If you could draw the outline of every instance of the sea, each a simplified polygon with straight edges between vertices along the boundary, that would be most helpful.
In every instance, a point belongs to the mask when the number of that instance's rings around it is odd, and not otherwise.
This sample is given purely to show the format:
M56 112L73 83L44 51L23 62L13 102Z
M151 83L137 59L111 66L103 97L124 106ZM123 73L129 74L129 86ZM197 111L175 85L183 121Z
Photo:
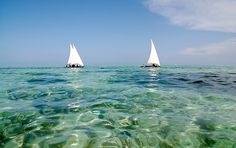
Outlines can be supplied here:
M0 68L0 147L13 148L17 147L42 148L54 147L59 148L137 148L212 148L236 148L236 66L163 66L160 68L142 68L138 66L88 66L82 69L72 69L60 67L38 67L16 68Z

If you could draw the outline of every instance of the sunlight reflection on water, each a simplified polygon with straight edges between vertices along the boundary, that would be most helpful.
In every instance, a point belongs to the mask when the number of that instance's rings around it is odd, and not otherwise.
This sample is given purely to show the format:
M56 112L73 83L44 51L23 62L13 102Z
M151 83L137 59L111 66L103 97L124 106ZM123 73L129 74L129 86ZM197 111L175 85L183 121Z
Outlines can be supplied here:
M168 66L155 69L150 69L128 66L122 67L89 67L82 69L48 68L8 68L0 69L0 76L2 77L0 91L0 147L7 147L112 147L203 147L236 147L236 113L236 98L236 67L218 67L214 66L204 67L174 67Z

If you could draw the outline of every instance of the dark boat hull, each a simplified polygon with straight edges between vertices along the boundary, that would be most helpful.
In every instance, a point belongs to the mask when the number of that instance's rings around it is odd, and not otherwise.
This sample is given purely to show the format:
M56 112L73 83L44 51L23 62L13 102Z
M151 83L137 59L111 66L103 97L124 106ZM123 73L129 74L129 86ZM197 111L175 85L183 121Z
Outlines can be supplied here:
M84 68L84 66L79 66L81 67L64 67L67 68Z
M73 65L75 64L71 65L68 64L68 66L67 64L65 68L84 68L84 66L78 65Z
M148 65L144 65L139 67L146 68L159 68L161 66L156 66Z

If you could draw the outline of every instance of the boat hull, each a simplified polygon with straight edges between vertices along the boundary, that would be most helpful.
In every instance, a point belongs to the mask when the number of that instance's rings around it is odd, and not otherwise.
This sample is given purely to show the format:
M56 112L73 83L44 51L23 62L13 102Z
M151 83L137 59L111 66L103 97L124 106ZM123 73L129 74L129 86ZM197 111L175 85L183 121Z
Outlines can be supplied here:
M84 68L84 66L73 64L72 65L68 64L67 63L66 68Z
M64 67L67 68L85 68L81 66L79 67Z
M160 66L147 65L143 65L139 67L146 68L159 68Z

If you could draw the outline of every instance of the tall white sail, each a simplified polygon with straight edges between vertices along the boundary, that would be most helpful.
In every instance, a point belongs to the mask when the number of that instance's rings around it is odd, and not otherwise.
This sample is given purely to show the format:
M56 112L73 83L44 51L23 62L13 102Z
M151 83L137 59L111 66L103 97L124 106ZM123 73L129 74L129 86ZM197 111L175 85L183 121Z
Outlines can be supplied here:
M151 41L151 51L147 64L150 65L155 64L159 66L160 66L160 62L158 57L156 49L152 40Z
M70 54L67 64L74 65L72 64L77 64L81 66L85 66L84 65L78 53L76 47L75 49L74 43L72 46L70 43Z

